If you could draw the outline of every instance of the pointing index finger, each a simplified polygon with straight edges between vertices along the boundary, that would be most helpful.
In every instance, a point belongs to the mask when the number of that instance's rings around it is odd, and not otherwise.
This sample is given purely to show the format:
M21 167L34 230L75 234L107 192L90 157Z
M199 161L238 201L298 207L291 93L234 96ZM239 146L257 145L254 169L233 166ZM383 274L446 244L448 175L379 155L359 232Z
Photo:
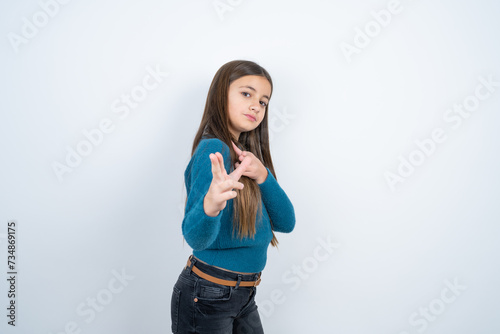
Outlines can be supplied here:
M232 144L235 151L238 156L242 154L242 151L237 147L233 141L231 141Z
M251 159L249 158L245 158L239 165L230 175L232 179L238 181L245 172L247 167L248 167L251 162Z

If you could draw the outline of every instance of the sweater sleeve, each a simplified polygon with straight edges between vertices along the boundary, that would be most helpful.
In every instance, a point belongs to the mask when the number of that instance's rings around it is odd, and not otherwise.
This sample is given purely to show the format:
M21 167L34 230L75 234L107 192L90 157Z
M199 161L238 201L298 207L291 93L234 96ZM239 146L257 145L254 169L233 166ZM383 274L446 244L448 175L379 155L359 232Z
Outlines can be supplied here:
M272 221L274 231L286 233L293 231L295 224L295 217L294 208L290 200L273 175L267 167L268 175L265 181L259 185L261 192L263 201L266 207L268 213Z
M201 140L184 174L187 194L187 201L182 226L182 232L187 243L195 250L202 250L208 248L215 240L220 230L221 218L224 210L221 210L217 216L213 217L207 215L204 210L204 199L212 181L212 169L209 155L216 152L220 152L224 159L224 164L227 172L231 163L229 149L226 144L216 138Z

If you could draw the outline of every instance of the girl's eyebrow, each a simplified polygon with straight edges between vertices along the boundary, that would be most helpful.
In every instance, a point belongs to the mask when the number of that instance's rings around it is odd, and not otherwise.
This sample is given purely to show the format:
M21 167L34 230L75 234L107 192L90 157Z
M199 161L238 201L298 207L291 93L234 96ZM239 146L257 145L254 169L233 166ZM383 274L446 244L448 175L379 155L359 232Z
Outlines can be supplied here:
M251 87L253 86L245 85L247 86L241 86L238 88L247 88L255 92L256 92L255 88ZM263 97L267 98L269 101L269 97L267 95L263 95Z

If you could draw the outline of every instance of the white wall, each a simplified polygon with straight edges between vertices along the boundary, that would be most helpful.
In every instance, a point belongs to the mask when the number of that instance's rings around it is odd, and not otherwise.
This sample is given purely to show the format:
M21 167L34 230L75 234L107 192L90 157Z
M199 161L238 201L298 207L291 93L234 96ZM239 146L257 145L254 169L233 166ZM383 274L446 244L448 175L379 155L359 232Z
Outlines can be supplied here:
M183 176L212 77L221 65L233 59L250 59L264 66L271 73L275 85L269 118L274 118L271 146L278 179L295 206L297 222L292 235L278 234L281 249L269 248L267 265L256 298L266 333L412 334L417 333L498 333L500 301L498 256L500 163L497 154L499 150L500 64L498 2L488 1L312 1L85 1L25 0L0 4L2 71L0 109L0 193L1 333L170 333L170 299L173 285L191 250L182 240L181 225L185 192ZM7 266L7 223L17 221L16 328L7 325L8 299ZM77 149L89 153L59 177L53 168L54 162L67 165L68 150ZM108 131L88 147L83 131L99 128ZM134 108L124 107L123 94L147 94ZM150 91L142 90L143 79L152 71L160 72ZM470 110L457 113L453 106L465 103ZM385 177L392 172L392 187Z

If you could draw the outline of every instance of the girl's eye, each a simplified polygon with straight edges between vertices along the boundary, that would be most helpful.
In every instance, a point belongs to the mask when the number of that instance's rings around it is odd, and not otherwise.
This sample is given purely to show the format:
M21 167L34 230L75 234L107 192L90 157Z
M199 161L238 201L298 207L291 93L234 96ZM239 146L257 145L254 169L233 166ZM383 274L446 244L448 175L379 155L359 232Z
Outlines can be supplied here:
M246 92L241 92L242 95L246 97L249 97L250 95L250 93ZM267 103L263 102L265 101L260 101L261 105L265 107L267 106Z

